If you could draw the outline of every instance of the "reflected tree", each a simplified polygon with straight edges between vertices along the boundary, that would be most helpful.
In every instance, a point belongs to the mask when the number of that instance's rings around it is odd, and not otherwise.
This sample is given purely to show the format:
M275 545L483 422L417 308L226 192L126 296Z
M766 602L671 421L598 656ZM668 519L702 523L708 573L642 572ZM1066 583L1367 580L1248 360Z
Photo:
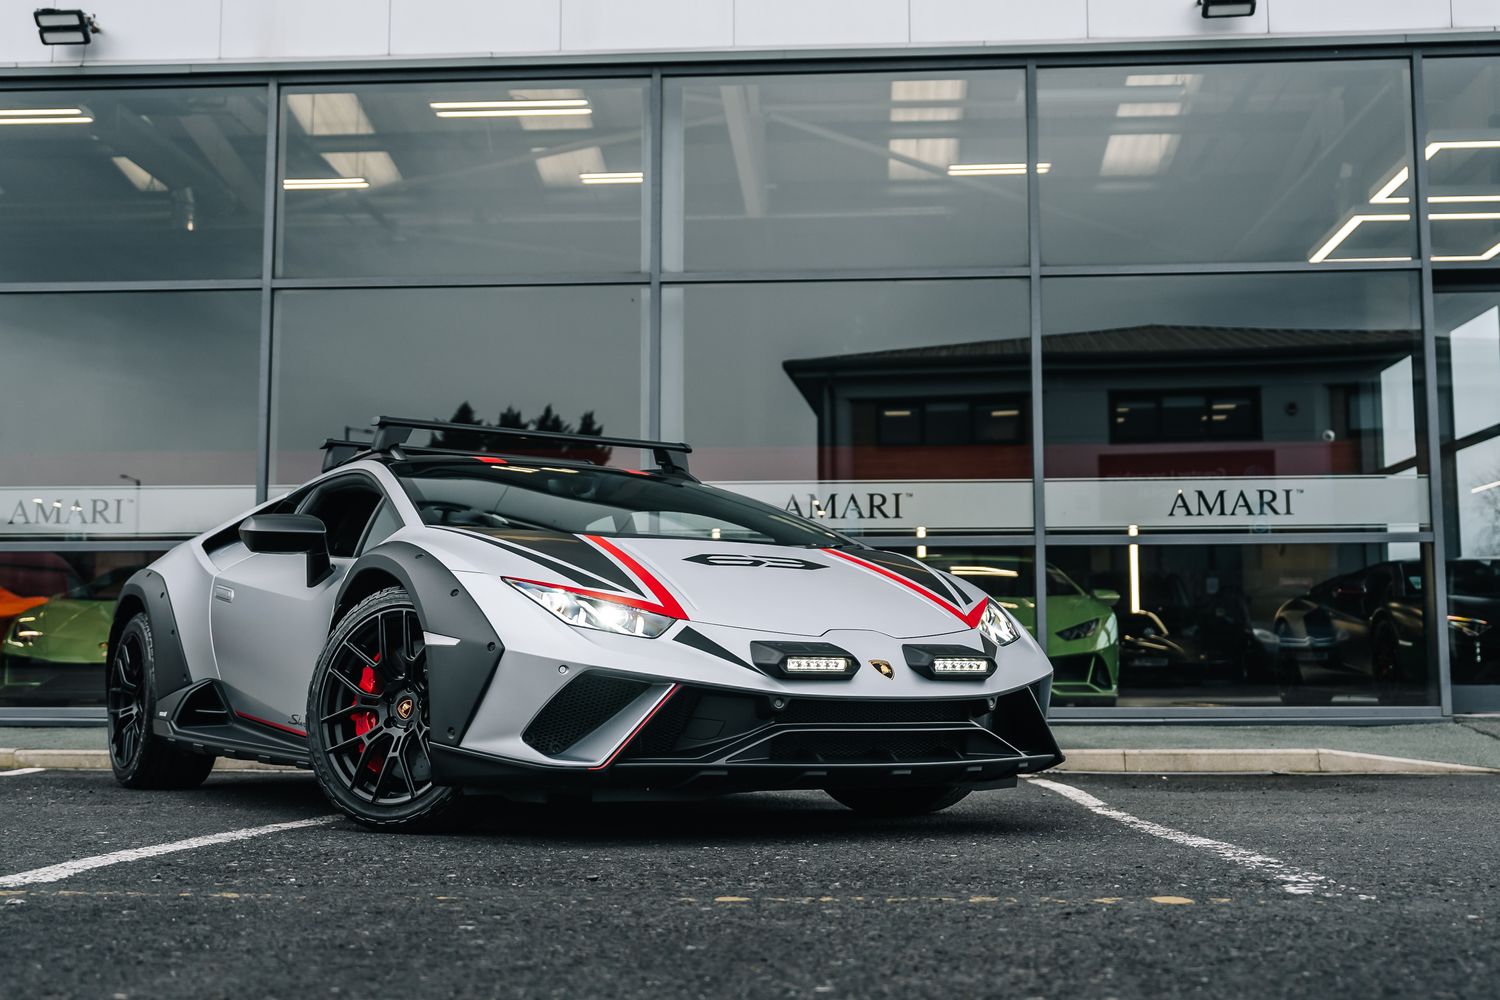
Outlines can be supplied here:
M585 461L598 465L607 465L613 450L605 446L570 442L546 446L539 444L527 445L523 440L518 447L507 446L500 440L475 432L453 430L432 435L431 447L476 452L498 452ZM592 410L583 412L576 426L563 418L549 402L536 418L528 420L520 410L508 405L491 425L480 418L466 399L458 407L448 422L479 427L489 426L533 430L552 433L603 436L604 429Z

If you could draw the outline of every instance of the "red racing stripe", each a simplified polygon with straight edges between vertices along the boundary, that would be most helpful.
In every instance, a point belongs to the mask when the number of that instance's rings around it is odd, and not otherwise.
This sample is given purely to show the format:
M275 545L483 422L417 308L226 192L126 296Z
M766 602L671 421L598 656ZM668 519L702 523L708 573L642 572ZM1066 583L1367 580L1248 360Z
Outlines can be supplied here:
M984 598L972 609L966 612L940 596L900 575L867 561L838 550L825 548L824 552L874 572L920 595L938 605L962 621L970 628L976 628L988 604L988 598Z
M680 620L689 620L689 617L678 601L662 583L645 569L640 563L617 546L602 537L593 535L581 536L611 555L622 564L647 586L660 604L660 608L650 609Z

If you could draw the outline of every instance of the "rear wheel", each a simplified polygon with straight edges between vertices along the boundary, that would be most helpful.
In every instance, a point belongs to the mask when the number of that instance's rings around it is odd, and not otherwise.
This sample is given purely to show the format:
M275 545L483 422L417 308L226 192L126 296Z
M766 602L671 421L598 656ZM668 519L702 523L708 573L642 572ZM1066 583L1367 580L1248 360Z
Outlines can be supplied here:
M178 789L196 787L209 775L215 761L212 756L181 751L152 733L150 724L155 708L155 666L153 638L148 616L142 611L128 621L117 642L107 671L106 694L108 743L112 770L117 781L124 787L142 789Z
M856 812L867 815L892 817L921 815L936 812L952 806L967 796L970 789L949 785L895 789L873 788L828 789L828 794L839 803Z
M330 637L312 677L308 702L309 738L313 770L325 794L336 807L367 827L388 830L430 829L452 818L461 796L459 789L433 784L430 748L426 661L422 629L413 604L403 588L391 587L367 597L347 613Z

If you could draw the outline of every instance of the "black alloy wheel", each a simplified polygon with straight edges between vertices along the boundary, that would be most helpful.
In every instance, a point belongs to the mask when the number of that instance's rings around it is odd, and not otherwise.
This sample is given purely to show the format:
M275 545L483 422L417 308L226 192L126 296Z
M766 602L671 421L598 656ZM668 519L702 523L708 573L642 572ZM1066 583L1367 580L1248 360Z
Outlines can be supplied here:
M314 769L325 793L335 805L362 824L382 829L413 828L429 824L457 800L458 790L433 783L426 659L423 632L415 607L401 588L388 588L365 599L347 614L331 636L314 675L309 696L310 738Z
M142 611L128 620L114 643L106 675L107 731L111 768L117 781L127 788L184 789L200 785L214 767L214 756L178 748L152 731L156 686L153 635L148 615Z

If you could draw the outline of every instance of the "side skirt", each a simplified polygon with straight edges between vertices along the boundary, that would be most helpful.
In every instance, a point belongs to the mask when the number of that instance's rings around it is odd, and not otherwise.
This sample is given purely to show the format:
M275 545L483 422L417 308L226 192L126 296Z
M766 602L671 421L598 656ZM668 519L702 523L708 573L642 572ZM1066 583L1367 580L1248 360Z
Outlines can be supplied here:
M152 725L154 734L183 749L199 753L309 769L311 765L307 740L284 727L279 727L235 711L231 690L217 679L207 679L174 691L158 700Z

